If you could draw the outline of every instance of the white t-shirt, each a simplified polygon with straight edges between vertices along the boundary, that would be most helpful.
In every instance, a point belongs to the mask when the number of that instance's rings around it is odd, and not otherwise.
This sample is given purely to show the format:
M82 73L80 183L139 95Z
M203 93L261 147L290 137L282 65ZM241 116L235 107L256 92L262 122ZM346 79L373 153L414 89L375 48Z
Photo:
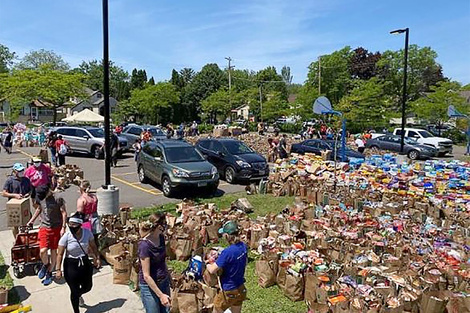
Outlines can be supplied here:
M358 148L363 147L365 146L363 140L359 138L355 140L355 144L356 144Z
M79 239L82 248L80 248L78 241L74 237L70 231L67 231L61 238L59 242L59 246L65 247L65 257L78 258L85 256L84 250L86 252L88 253L89 243L92 238L93 240L93 235L90 230L82 228L82 235Z

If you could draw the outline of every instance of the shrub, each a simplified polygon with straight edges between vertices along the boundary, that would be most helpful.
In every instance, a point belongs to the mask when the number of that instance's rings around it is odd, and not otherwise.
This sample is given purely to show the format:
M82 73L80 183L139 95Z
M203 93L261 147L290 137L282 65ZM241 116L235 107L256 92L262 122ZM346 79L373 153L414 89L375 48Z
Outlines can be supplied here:
M207 133L209 133L213 131L214 127L214 125L212 124L203 123L198 125L198 130L200 134Z
M461 129L455 128L451 128L442 133L442 136L446 138L448 138L452 140L454 144L465 143L467 139L465 133L460 130Z
M296 124L284 123L286 124L281 124L278 126L281 132L289 133L294 134L299 134L302 129L302 123L294 123Z

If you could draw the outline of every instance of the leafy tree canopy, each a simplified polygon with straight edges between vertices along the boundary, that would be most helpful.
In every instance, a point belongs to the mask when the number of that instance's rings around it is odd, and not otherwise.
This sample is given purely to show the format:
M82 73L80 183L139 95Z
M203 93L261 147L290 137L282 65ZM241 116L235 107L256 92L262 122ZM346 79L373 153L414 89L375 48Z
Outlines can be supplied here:
M0 73L5 73L9 72L10 67L13 63L13 59L14 60L16 56L15 52L11 52L8 47L1 44L0 45Z
M31 69L35 69L37 70L44 66L48 66L50 69L58 71L68 71L70 67L67 62L65 62L61 56L52 51L47 50L43 49L39 49L41 50L31 51L24 56L19 63L15 66L17 70Z

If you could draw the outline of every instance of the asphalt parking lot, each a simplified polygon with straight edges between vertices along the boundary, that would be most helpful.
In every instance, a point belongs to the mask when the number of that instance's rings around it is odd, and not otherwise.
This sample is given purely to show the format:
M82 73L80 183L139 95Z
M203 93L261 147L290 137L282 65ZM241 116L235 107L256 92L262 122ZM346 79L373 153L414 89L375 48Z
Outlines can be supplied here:
M158 185L154 184L143 184L138 181L135 162L131 153L127 153L119 160L117 168L111 168L111 174L112 184L120 188L120 203L126 203L136 208L162 205L171 202L179 202L183 198L202 197L202 195L192 190L187 190L183 191L175 198L168 198L164 197ZM71 164L75 164L81 168L84 172L84 178L90 181L92 185L92 189L96 189L104 183L104 160L97 160L84 154L75 154L77 155L67 156L66 163ZM11 173L11 166L16 162L20 162L24 164L29 161L32 155L38 154L40 148L15 148L13 153L9 155L2 151L0 154L0 183L2 188L7 176ZM76 202L79 196L78 186L73 185L64 191L59 193L65 200L67 204L67 211L70 213L76 211ZM238 185L229 185L225 181L221 181L216 196L220 196L226 193L233 193L243 191L246 186ZM6 229L6 215L5 208L6 198L0 197L0 230Z

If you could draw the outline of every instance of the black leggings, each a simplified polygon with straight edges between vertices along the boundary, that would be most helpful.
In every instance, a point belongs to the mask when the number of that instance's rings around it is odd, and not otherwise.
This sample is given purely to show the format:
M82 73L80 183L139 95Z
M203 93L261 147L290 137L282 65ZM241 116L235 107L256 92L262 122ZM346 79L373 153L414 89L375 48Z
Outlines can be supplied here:
M65 258L64 263L64 277L70 289L71 293L70 297L74 313L79 313L79 298L84 294L88 292L92 289L92 280L93 268L90 261L89 261L88 257L84 257L81 259L69 258Z

